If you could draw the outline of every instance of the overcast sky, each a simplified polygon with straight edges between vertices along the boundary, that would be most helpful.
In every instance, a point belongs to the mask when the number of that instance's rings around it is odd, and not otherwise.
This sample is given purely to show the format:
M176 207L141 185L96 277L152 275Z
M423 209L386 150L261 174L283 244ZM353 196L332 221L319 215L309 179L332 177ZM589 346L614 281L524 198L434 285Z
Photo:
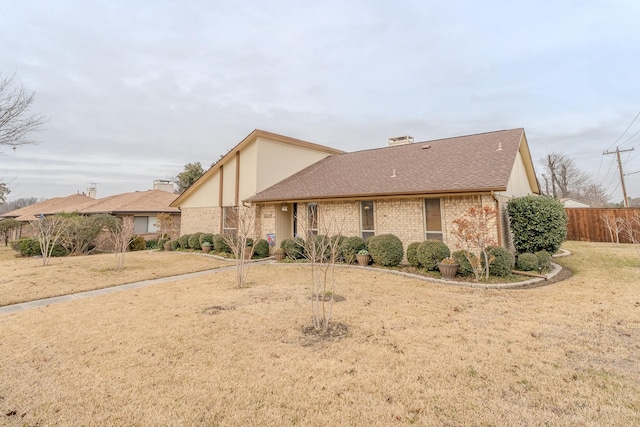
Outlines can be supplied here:
M640 111L640 4L637 0L523 1L326 1L318 2L254 1L236 2L208 1L1 1L0 73L37 92L33 110L51 118L44 131L34 135L41 143L12 150L0 147L0 181L10 182L10 200L22 197L50 197L71 195L97 182L98 197L151 188L153 179L168 179L183 170L185 163L200 161L205 168L257 128L349 151L386 146L388 136L411 135L418 141L520 127L524 127L535 161L553 150L566 153L610 192L613 203L623 199L614 155L602 156L605 150L636 148L622 156L629 197L640 197L640 164L640 118L620 138Z

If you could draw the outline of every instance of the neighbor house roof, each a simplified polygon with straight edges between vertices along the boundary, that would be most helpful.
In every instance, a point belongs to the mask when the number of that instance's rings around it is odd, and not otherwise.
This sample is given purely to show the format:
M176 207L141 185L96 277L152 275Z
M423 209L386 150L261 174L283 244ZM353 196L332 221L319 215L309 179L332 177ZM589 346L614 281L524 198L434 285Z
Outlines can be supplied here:
M286 144L304 148L309 148L318 151L325 152L331 155L344 153L344 151L321 145L289 137L257 129L255 129L240 142L236 146L231 149L208 170L195 182L173 201L171 205L176 207L180 206L182 202L194 192L228 161L233 157L235 153L257 139L262 138Z
M40 214L49 215L61 212L74 212L77 206L96 200L83 194L75 194L64 197L56 197L31 205L2 214L0 217L7 218L14 218L20 221L28 221L34 219L40 215Z
M1 217L14 218L19 221L28 221L36 219L40 214L51 215L64 212L68 213L73 212L84 214L106 213L115 214L158 213L179 213L179 209L168 206L175 198L175 194L159 190L147 190L120 194L98 199L93 198L80 194L64 197L54 198L4 214Z
M509 130L499 131L361 151L330 156L314 164L247 199L250 202L269 202L292 201L426 194L459 193L506 190L518 152L521 148L525 150L529 179L536 182L523 128Z

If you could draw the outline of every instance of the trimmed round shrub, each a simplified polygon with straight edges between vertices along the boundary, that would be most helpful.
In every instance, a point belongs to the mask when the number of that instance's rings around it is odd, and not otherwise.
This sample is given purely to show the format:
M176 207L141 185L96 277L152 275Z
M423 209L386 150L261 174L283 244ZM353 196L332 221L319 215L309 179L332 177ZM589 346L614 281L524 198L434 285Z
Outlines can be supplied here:
M511 229L513 233L513 242L518 253L533 253L544 250L552 254L556 252L567 237L567 216L563 205L560 201L548 196L534 196L528 196L511 199L507 205Z
M525 271L538 271L538 259L535 254L531 253L523 253L518 255L517 262L517 266L518 270Z
M231 249L224 239L221 235L214 235L212 244L213 242L214 251L220 253L231 253Z
M266 239L260 239L255 243L254 248L254 256L257 258L265 258L269 256L269 245Z
M509 275L514 268L515 264L515 256L509 251L505 248L501 247L488 247L488 255L495 257L494 261L490 264L489 269L490 275L501 277L505 277Z
M459 250L452 253L451 256L459 265L458 270L458 274L465 276L473 276L474 274L472 266L467 257L467 253L472 259L475 258L475 254L470 253L464 250Z
M397 236L390 234L383 234L370 237L367 241L368 250L374 263L383 266L398 266L402 260L404 253L401 240Z
M146 249L157 249L158 247L159 240L157 239L150 239L146 241Z
M406 253L407 259L409 263L412 267L419 267L420 264L418 259L417 250L418 248L421 244L421 242L411 242L407 247Z
M429 271L435 271L437 268L437 264L445 258L450 256L450 251L446 244L438 240L426 240L420 244L417 249L417 257L419 266Z
M171 250L174 251L175 251L180 248L179 241L180 240L172 240L171 243Z
M335 235L331 237L331 245L332 247L335 251L335 261L340 262L344 262L344 256L342 250L342 246L345 240L346 240L346 236L340 235Z
M171 240L167 238L163 238L158 240L158 249L162 251L163 249L164 251L164 244L168 241L170 241Z
M538 268L540 271L547 272L551 270L552 255L548 252L543 250L544 251L539 251L535 252L535 254L538 260Z
M146 250L147 247L145 239L141 236L137 236L130 242L128 247L130 251L135 251Z
M188 244L190 249L194 249L199 250L201 249L200 237L202 233L201 232L197 232L192 234L191 234L188 239Z
M356 256L358 252L366 247L364 240L358 236L352 236L354 237L349 237L344 240L341 246L341 252L345 263L349 264L353 264L356 260Z
M305 243L304 239L298 237L292 239L288 239L283 242L284 249L288 257L294 260L298 259L302 259L304 257L305 249L304 247Z
M180 248L185 250L189 248L188 243L188 242L190 235L188 234L184 234L186 235L183 235L178 238L179 246Z
M199 239L200 247L202 247L202 245L204 242L208 242L213 245L213 240L214 234L210 233L201 233Z

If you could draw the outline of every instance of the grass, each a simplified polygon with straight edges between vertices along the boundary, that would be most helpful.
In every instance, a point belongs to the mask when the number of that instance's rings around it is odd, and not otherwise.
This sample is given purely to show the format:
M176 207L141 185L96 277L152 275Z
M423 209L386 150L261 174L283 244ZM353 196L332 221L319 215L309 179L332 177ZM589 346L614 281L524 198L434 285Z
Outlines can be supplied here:
M418 281L377 270L339 269L337 294L346 299L334 306L334 320L348 327L347 336L319 342L301 332L310 322L309 269L294 265L251 266L248 289L238 289L232 271L0 316L0 423L14 425L454 425L640 425L640 259L630 246L570 242L564 246L575 254L560 261L576 272L564 282L526 290L482 290ZM184 259L178 254L170 254L177 263Z
M232 264L209 257L205 257L194 254L179 254L150 251L131 252L126 254L124 267L121 271L116 269L115 254L108 254L74 257L51 258L48 266L43 267L41 258L15 258L16 252L7 247L0 247L0 306L102 288L144 280L171 276L179 274L216 268Z

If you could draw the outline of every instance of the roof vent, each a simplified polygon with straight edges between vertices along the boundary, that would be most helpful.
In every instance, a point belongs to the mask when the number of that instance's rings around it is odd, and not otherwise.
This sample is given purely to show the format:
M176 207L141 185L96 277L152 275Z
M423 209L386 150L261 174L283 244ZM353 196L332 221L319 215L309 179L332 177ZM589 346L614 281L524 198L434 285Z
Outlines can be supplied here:
M414 138L411 136L405 135L407 136L402 136L390 138L388 140L388 144L391 148L391 146L395 146L411 144L414 142Z
M428 144L424 145L423 144L421 148L425 150L428 149L429 149L432 147Z

